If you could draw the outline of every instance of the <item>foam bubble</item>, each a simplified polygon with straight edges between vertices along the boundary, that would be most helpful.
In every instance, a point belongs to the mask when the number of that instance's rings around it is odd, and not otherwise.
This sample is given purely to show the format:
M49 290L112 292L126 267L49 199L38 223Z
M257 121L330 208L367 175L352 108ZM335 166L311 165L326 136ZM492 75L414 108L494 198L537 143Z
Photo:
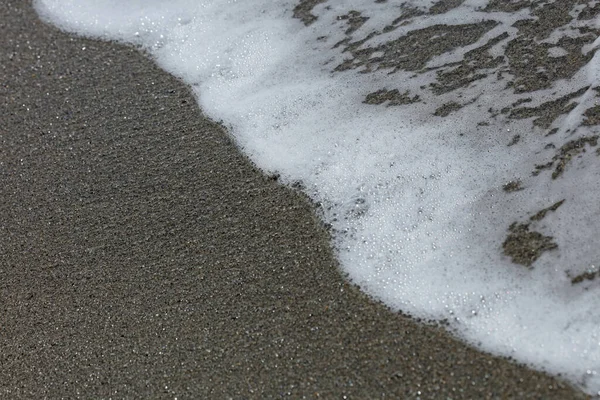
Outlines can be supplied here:
M156 0L37 0L39 15L60 27L76 33L137 44L151 53L159 65L192 85L205 112L214 119L225 120L241 149L266 171L279 173L285 183L302 182L307 193L322 206L322 218L332 226L337 254L351 280L393 308L424 318L447 321L451 330L483 350L511 356L534 367L564 376L591 393L600 391L600 313L597 306L600 295L600 248L597 244L600 161L597 155L598 72L596 22L577 1L551 1L523 6L518 3L478 0L459 2L410 1L387 3L353 0L320 3L308 11L318 19L305 18L306 25L291 16L295 1L173 0L167 3Z

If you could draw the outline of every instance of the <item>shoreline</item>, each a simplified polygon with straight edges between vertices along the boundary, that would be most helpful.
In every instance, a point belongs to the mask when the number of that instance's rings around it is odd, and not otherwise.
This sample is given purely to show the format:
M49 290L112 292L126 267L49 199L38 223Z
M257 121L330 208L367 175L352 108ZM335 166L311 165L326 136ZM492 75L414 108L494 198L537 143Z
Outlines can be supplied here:
M0 96L5 117L0 123L1 198L0 263L0 393L11 398L137 398L275 398L279 397L362 398L587 398L583 394L546 375L472 349L438 327L423 325L376 303L344 280L335 260L328 237L306 198L264 176L237 149L221 126L203 118L190 90L131 47L70 36L40 22L28 3L0 5L3 38Z

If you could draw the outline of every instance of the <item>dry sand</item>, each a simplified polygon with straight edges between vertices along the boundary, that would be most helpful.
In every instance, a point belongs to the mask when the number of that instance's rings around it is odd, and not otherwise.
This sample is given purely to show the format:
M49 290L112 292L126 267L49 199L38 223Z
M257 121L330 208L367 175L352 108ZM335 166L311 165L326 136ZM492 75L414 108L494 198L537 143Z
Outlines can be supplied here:
M220 126L203 117L188 89L135 50L123 46L71 37L39 22L28 1L4 1L0 3L0 341L0 399L113 398L217 399L224 398L419 398L502 398L571 399L585 396L557 380L502 359L483 354L459 342L439 328L424 325L373 302L342 278L326 234L306 198L266 178L239 152Z

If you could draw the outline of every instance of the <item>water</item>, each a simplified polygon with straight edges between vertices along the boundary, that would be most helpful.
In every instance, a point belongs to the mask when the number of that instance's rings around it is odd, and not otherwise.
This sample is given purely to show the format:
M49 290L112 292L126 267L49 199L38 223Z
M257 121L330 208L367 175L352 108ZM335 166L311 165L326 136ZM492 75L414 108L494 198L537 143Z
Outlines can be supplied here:
M596 54L600 2L574 0L509 2L501 0L386 1L348 0L325 1L257 0L250 2L230 0L38 0L35 5L41 17L70 32L131 43L145 49L161 67L184 80L194 89L201 107L211 118L224 121L240 147L258 166L289 184L299 184L322 208L322 217L332 228L337 254L350 279L370 295L417 317L442 321L461 338L483 350L512 357L544 371L563 376L590 393L600 392L600 248L598 241L600 206L600 160L598 146L600 60Z

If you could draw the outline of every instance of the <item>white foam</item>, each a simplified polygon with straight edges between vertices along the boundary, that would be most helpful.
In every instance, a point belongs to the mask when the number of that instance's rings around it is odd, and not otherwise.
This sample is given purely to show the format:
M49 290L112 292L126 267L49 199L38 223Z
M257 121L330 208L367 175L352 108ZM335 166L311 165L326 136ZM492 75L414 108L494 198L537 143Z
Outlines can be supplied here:
M554 82L551 89L517 95L493 75L466 88L437 96L420 88L434 80L435 70L415 76L414 72L384 70L364 75L353 70L336 73L331 71L349 55L331 47L344 38L345 22L335 18L354 9L371 18L354 35L358 39L391 23L401 12L397 5L359 0L341 0L316 6L312 12L320 18L308 28L291 16L296 1L174 0L37 0L36 7L41 16L68 31L141 45L154 56L158 64L194 87L203 110L214 119L225 121L241 148L265 171L278 172L286 183L302 181L308 194L323 205L323 218L333 227L335 244L343 270L368 293L396 309L421 317L448 321L450 328L470 343L490 352L511 356L534 367L564 376L591 393L600 391L600 307L600 288L593 282L572 286L569 276L600 267L600 248L597 244L600 189L600 164L589 151L573 161L560 180L550 180L548 171L536 178L530 177L534 165L546 163L555 153L541 150L540 144L568 139L595 95L591 89L582 97L580 106L555 122L560 131L549 139L528 120L490 119L487 109L499 109L525 97L533 97L529 107L599 82L597 56L571 79ZM474 43L430 60L430 67L461 60L466 52L505 32L514 37L513 23L528 16L530 11L482 13L486 0L468 0L460 7L443 15L415 17L411 23L376 37L362 47L373 46L420 29L440 24L461 24L493 19L499 24ZM534 229L553 237L561 250L542 254L532 270L513 264L501 251L511 221L526 222L530 215L565 198L559 212L550 212ZM419 93L423 102L399 107L374 106L361 103L367 94L383 88ZM431 115L440 105L455 100L465 107L445 118ZM501 185L520 177L526 190L505 195ZM506 147L515 132L521 133L519 146ZM411 1L424 9L435 2ZM503 53L502 43L493 48L494 55ZM552 48L553 56L562 56L563 49ZM575 139L587 132L580 127Z

